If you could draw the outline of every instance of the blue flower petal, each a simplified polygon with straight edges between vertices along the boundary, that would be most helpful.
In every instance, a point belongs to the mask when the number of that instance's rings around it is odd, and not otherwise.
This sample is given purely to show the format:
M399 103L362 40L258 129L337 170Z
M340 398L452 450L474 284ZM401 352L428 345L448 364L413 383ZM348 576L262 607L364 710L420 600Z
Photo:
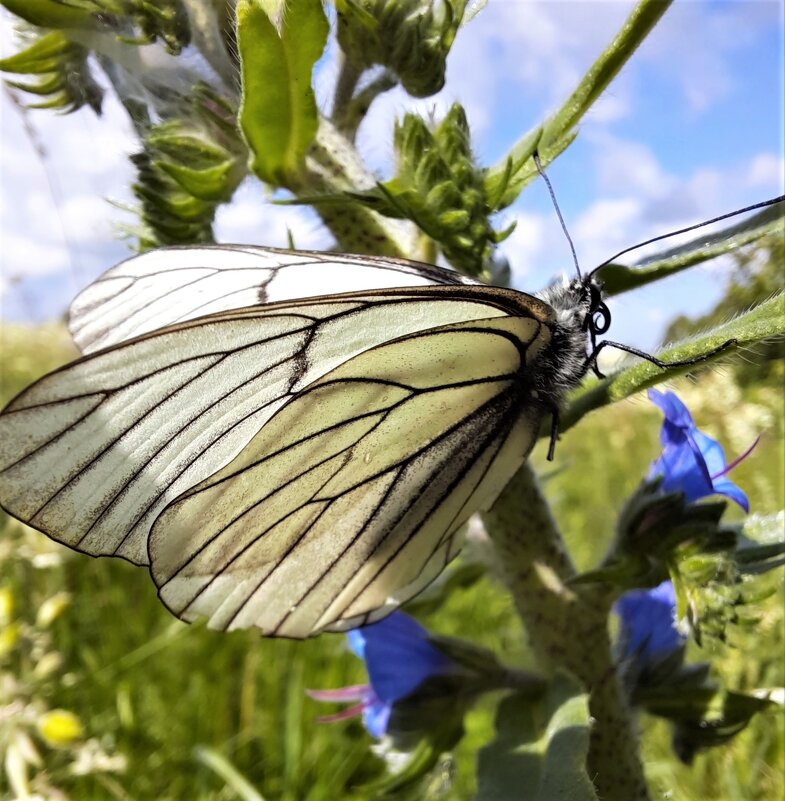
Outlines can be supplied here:
M706 466L707 471L710 476L715 476L721 473L725 470L727 464L723 448L719 442L713 439L698 429L696 428L690 433L697 446Z
M391 704L377 700L366 705L363 711L363 723L368 732L377 739L381 739L386 732L391 712Z
M740 505L745 511L749 511L749 505L745 494L724 475L727 465L723 449L719 443L698 429L687 408L673 392L661 393L655 390L649 390L649 399L663 411L665 417L660 433L660 438L663 448L662 454L652 465L648 477L663 476L662 489L666 492L682 491L690 502L715 494L725 495Z
M362 629L355 629L348 632L347 635L348 642L350 649L355 655L361 659L364 659L365 649L365 638L362 632Z
M672 583L668 580L650 590L634 590L623 594L615 604L615 611L620 616L622 625L620 639L624 647L624 657L647 661L664 658L684 644L685 638L675 627L676 598Z
M381 701L390 703L403 698L411 693L429 677L450 671L452 661L429 642L427 630L414 620L401 612L396 612L381 621L361 629L365 641L364 656L371 685Z
M687 442L681 447L669 446L664 449L661 455L653 464L649 474L650 478L657 475L663 476L661 487L664 492L683 492L688 500L692 501L712 494L713 486L710 478L701 459L696 457L694 450Z
M713 481L714 493L726 496L737 503L746 513L749 513L749 501L745 493L728 478L722 477Z
M654 389L648 389L648 395L649 399L664 412L665 419L679 429L694 427L694 423L691 415L685 404L672 392L662 393Z

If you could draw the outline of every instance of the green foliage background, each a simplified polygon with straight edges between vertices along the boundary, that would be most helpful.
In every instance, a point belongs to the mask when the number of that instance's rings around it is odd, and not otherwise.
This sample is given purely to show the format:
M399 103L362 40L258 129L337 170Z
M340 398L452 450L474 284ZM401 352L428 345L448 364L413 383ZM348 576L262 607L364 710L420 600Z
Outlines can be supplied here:
M198 83L182 96L126 93L111 62L119 40L129 44L158 39L175 55L192 37L180 0L155 3L120 0L0 0L12 13L50 30L24 51L0 62L0 69L28 81L12 83L52 109L100 108L101 88L92 81L88 53L96 55L141 136L134 189L139 205L138 248L211 240L215 207L229 199L250 168L262 181L290 191L298 202L312 203L342 250L435 258L438 252L468 274L497 279L492 246L510 232L494 230L490 219L536 177L531 156L536 149L546 165L574 141L578 122L668 7L663 1L643 0L557 112L522 137L500 163L486 168L475 163L464 112L456 104L434 130L410 114L395 131L399 159L397 176L377 185L350 146L371 101L399 81L415 96L427 95L442 85L444 60L467 7L463 0L437 5L432 15L412 15L420 0L364 4L379 14L378 35L362 23L361 4L336 0L344 62L330 118L321 118L311 92L311 71L329 32L319 0L238 0L239 36L235 37L224 0L204 0L205 15L191 15L203 54L222 78L228 96ZM301 643L262 639L252 632L224 634L176 622L159 603L146 572L114 560L92 560L51 543L42 535L0 515L0 709L0 752L11 753L22 729L40 756L32 790L57 800L56 785L74 799L156 799L313 801L374 798L383 766L358 720L327 726L316 719L330 709L308 699L305 691L362 683L366 676L340 635ZM638 393L608 413L587 412L662 379L662 372L640 364L622 380L592 383L563 416L564 429L580 421L581 431L565 433L552 466L541 448L533 457L579 569L595 566L608 548L619 507L645 474L658 449L659 415ZM734 475L758 515L785 507L782 341L757 343L784 324L771 304L759 321L739 321L740 342L757 342L746 364L707 369L693 385L682 379L674 385L704 429L736 455L762 431L762 444ZM760 714L732 743L699 756L691 768L675 763L666 725L642 718L644 755L653 796L706 801L768 801L785 793L785 722L781 713ZM743 692L785 685L782 570L763 578L771 593L721 644L711 639L689 657L710 662L729 688ZM458 636L491 648L510 665L535 667L510 596L489 576L455 590L434 614L420 601L417 615L437 633ZM744 251L724 301L703 320L675 320L668 336L675 340L710 329L784 288L782 239L767 239L762 249ZM41 374L76 356L62 327L8 327L0 330L3 357L0 393L3 403ZM466 721L466 734L455 753L412 798L470 799L474 793L476 753L492 738L496 697L484 697ZM760 227L716 246L682 247L644 269L607 264L601 274L610 296L646 284L764 235ZM56 746L30 724L47 709L69 709L81 719L84 737ZM91 738L107 753L126 756L126 771L74 776L71 768ZM50 626L39 619L47 600L66 590L72 603ZM716 341L688 343L677 359L703 353L732 335L715 331ZM355 94L366 61L385 67L380 77ZM60 654L60 667L41 677L43 658ZM781 210L768 209L769 231L781 232ZM224 758L240 773L220 775ZM11 788L0 773L0 797Z
M54 645L65 657L60 679L38 689L39 701L76 712L89 735L129 758L126 774L77 778L68 775L66 755L41 745L50 778L76 799L143 799L215 801L237 797L221 778L197 760L194 746L206 746L225 756L266 800L301 801L374 798L367 786L381 774L382 762L370 753L371 740L357 720L327 726L315 719L331 709L306 698L305 688L333 688L365 681L360 661L347 652L344 637L329 635L301 643L261 639L251 632L224 634L174 621L156 598L154 587L145 572L116 560L95 560L70 552L4 516L0 539L5 545L0 563L0 584L13 590L17 619L31 621L44 599L64 589L72 594L72 605L54 624ZM619 505L634 488L658 449L659 413L639 396L615 407L613 414L594 414L561 440L555 469L546 463L542 442L534 458L546 478L546 490L580 567L588 567L604 555ZM785 791L785 722L779 713L757 715L748 728L728 745L699 755L691 768L672 758L668 726L658 721L644 718L644 758L655 798L670 796L685 801L769 801ZM706 371L695 383L681 381L675 386L705 430L722 441L730 454L741 451L759 431L764 435L758 450L733 476L749 495L753 513L770 513L785 506L784 425L781 390L785 364L773 364L767 380L741 389L731 369ZM761 606L759 619L745 629L736 627L727 646L712 642L690 654L692 660L710 659L729 685L742 691L785 684L785 589L780 571L767 579L775 591ZM460 636L495 649L508 663L532 666L524 636L506 593L489 578L474 585L451 594L447 606L423 620L437 632ZM38 327L7 326L3 330L3 402L34 378L73 356L65 331L58 326ZM472 798L476 750L491 738L495 697L485 698L467 718L467 732L451 764L444 764L442 799ZM30 555L53 550L64 558L57 567L34 568ZM32 670L33 666L6 662L2 669Z

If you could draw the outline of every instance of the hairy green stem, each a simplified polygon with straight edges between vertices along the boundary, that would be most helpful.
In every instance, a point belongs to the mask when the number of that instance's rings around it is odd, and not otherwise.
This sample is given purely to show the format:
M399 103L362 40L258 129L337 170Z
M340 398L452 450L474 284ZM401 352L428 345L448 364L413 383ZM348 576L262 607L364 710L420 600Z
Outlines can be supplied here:
M332 113L332 118L334 123L340 130L339 120L343 119L347 108L351 102L357 85L363 71L356 68L347 58L345 54L341 53L339 73L335 88L334 95Z
M201 0L183 0L188 15L194 43L221 80L225 87L232 95L233 99L237 100L239 84L239 68L232 60L226 48L226 42L223 35L223 28L226 23L225 16L229 6L225 2L222 8L220 4L205 3Z
M346 204L313 202L313 206L335 238L339 249L351 252L405 258L414 252L416 243L414 227L409 222L388 218L348 200ZM316 138L308 153L304 170L286 186L297 196L335 194L349 190L357 191L373 187L376 179L367 169L353 145L328 121L321 118Z
M354 142L358 129L374 100L381 94L395 87L398 82L397 77L391 72L386 70L352 98L350 102L344 107L340 115L333 114L333 121L339 131L351 141Z
M513 477L491 510L483 515L485 525L495 545L501 576L511 594L528 633L534 653L545 672L562 668L577 677L590 692L590 710L593 720L587 769L602 801L646 801L650 798L644 777L633 720L615 671L607 625L612 596L598 586L570 587L567 582L576 573L550 508L541 491L532 468L526 463Z

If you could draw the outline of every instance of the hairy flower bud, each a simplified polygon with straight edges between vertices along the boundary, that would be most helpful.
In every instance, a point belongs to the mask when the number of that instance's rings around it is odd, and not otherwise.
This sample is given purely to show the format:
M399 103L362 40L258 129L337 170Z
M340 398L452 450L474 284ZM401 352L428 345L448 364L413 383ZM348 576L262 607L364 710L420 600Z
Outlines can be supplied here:
M463 0L445 0L425 2L421 0L337 0L338 22L338 40L349 61L359 70L381 64L396 73L407 92L416 97L426 97L439 91L444 86L446 59L464 15L466 4Z

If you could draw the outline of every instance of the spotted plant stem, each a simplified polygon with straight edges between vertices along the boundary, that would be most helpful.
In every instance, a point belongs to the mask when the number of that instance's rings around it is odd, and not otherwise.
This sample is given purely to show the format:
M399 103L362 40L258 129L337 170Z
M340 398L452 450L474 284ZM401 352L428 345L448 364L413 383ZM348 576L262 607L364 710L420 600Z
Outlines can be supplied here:
M649 801L650 797L645 781L633 719L615 670L607 624L613 597L600 586L568 586L567 581L576 573L560 532L531 467L526 463L509 483L492 509L482 517L495 547L500 574L512 596L530 639L532 649L543 671L566 670L579 679L589 692L592 721L587 769L602 801Z

